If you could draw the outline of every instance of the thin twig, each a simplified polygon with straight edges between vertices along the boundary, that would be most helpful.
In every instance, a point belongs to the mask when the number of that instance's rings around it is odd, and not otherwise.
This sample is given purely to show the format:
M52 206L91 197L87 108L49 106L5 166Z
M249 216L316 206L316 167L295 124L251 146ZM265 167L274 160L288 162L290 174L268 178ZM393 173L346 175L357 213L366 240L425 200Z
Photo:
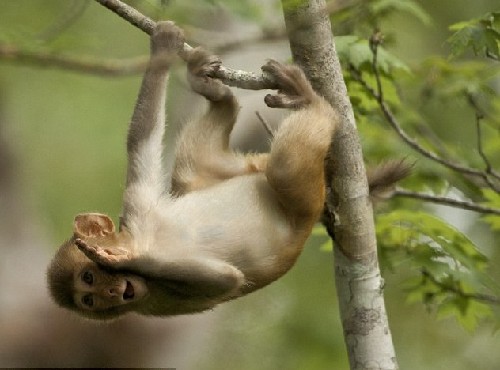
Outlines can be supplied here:
M264 128L271 138L274 138L274 134L272 129L269 124L262 116L259 111L255 111L255 113L260 121Z
M56 55L46 52L21 50L12 45L0 44L0 57L2 61L20 63L28 65L35 65L39 67L52 68L61 68L69 70L107 76L118 76L136 74L145 70L149 57L140 57L124 60L102 60L91 58Z
M477 137L477 143L478 151L486 166L486 170L487 172L491 171L492 167L490 162L483 150L482 139L482 126L481 122L484 117L484 115L479 108L477 103L471 94L466 94L467 99L470 105L474 108L475 112L476 129Z
M485 164L486 168L486 173L498 180L500 180L500 175L495 172L487 156L484 151L482 141L482 121L485 116L485 114L474 97L471 93L466 93L466 98L469 104L474 110L475 113L476 123L477 143L478 151ZM494 184L489 183L490 187L494 188ZM489 182L490 181L489 177L484 179Z
M493 53L488 50L486 50L486 57L497 62L499 62L500 60L499 56Z
M96 0L96 1L138 28L150 36L155 28L156 22L145 16L134 8L118 0Z
M449 158L450 154L448 150L445 146L441 139L433 130L429 128L429 126L422 122L417 122L415 125L415 130L420 136L425 138L435 149L438 155L445 158Z
M465 166L445 159L434 153L423 148L415 139L411 137L404 131L399 123L396 119L383 97L383 93L380 73L377 65L378 47L383 42L383 37L379 32L375 32L370 39L370 48L372 52L372 69L376 80L377 88L377 92L362 79L361 74L354 66L349 65L354 79L361 83L365 88L377 101L386 119L400 137L412 148L426 157L439 163L455 171L481 178L486 182L491 189L500 194L500 188L490 179L489 175L496 177L497 174L489 167L486 172Z
M376 77L377 91L376 99L380 101L384 101L384 97L380 75L378 71L378 47L383 41L383 37L380 31L375 31L370 38L369 43L370 49L372 52L372 69L375 76Z
M496 296L479 293L467 293L458 287L443 283L438 280L428 271L425 268L421 270L422 275L429 280L443 291L454 293L461 297L465 298L497 305L500 305L500 297L496 297Z
M449 206L473 211L478 212L484 214L491 214L500 215L500 209L480 205L474 202L457 200L452 198L417 192L412 191L401 188L398 187L392 195L395 196L407 198L416 199L427 202Z
M221 66L217 72L213 75L227 85L251 90L274 89L278 88L275 82L268 74L263 73L259 75L249 72L239 70L235 70ZM155 22L132 7L118 0L95 0L144 32L151 35L156 24ZM183 50L178 54L185 60L186 60L192 48L189 44L185 43Z

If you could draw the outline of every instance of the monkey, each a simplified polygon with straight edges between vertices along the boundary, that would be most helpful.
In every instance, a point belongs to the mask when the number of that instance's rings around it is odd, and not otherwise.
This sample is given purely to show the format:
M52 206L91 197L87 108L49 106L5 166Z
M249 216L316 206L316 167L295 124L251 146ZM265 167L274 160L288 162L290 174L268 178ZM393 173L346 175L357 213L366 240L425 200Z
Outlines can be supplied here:
M281 277L293 266L324 207L325 193L324 160L339 122L338 114L326 100L316 93L300 68L270 60L262 67L263 71L273 77L278 87L277 93L265 95L264 102L271 108L288 108L291 112L282 122L273 137L269 153L245 154L229 149L229 137L237 118L239 105L230 88L211 76L220 68L222 60L201 48L194 48L187 56L188 81L193 91L205 97L210 107L202 116L187 123L178 137L169 192L162 160L166 91L169 67L185 41L182 31L173 22L158 22L151 36L151 58L144 76L127 135L127 168L122 210L118 230L109 216L99 213L78 214L74 219L72 236L59 247L46 272L50 294L57 304L90 319L105 320L115 319L129 312L150 316L167 316L202 312L222 303L245 295L267 285Z

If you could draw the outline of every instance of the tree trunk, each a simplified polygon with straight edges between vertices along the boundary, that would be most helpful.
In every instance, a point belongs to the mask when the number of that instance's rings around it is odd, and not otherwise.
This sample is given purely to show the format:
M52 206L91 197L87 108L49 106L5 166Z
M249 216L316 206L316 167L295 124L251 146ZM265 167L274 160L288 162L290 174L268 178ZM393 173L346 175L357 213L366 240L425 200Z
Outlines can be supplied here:
M331 190L327 202L335 214L335 224L329 228L335 232L334 264L337 290L344 333L351 369L398 369L383 299L383 284L378 263L372 208L369 198L368 188L362 153L353 113L332 36L331 27L324 0L312 0L292 1L282 0L285 20L294 62L302 67L316 90L336 108L341 118L341 123L332 142L331 157L327 164L333 176L330 186Z

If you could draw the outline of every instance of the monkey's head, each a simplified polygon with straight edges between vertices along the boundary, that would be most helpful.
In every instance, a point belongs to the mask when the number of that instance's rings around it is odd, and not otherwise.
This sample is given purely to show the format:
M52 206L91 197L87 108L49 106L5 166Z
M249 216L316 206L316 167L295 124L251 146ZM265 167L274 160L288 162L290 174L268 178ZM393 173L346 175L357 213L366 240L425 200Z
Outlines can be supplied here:
M116 251L126 253L119 246L123 240L115 231L114 224L108 216L93 213L76 216L74 224L74 233L72 237L60 246L48 268L47 277L50 293L54 300L59 306L72 310L85 317L94 319L107 320L116 318L126 313L137 309L148 294L148 288L144 279L136 275L124 273L110 268L113 262L106 263L106 256L81 252L82 245L90 249L97 247L101 250Z

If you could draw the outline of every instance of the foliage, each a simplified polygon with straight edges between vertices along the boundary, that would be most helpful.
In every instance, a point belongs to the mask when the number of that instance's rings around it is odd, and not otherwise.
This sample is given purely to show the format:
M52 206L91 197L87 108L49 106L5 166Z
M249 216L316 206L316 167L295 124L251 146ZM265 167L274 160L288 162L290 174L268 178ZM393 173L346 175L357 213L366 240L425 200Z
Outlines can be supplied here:
M377 216L376 228L379 250L379 257L382 268L391 272L404 273L407 277L404 283L408 303L420 302L437 312L438 319L453 317L465 328L469 330L475 329L481 319L490 318L493 313L491 303L495 304L500 288L486 273L488 258L479 251L472 241L463 233L437 217L423 211L399 210ZM333 245L323 228L318 226L313 231L313 235L321 238L321 250L327 252L332 250ZM500 225L499 217L491 219Z
M419 5L417 1L409 0L368 0L364 1L357 1L349 2L340 9L332 14L332 23L336 28L345 29L348 34L354 33L365 34L379 28L384 24L391 20L394 15L401 14L417 19L425 25L431 24L431 18L427 12Z
M417 138L420 146L445 158L463 162L469 166L484 168L487 164L476 146L479 139L483 153L491 164L500 160L499 108L500 102L495 84L498 80L500 66L491 64L491 60L457 60L468 47L490 59L498 57L499 13L491 13L483 17L453 25L450 29L456 32L449 39L452 58L433 56L420 63L410 66L381 45L384 39L377 27L393 13L403 10L425 24L429 24L430 20L422 9L413 1L389 1L358 1L333 16L338 21L344 21L356 14L356 25L349 31L355 34L363 34L369 26L373 31L369 39L354 35L336 37L336 47L345 71L345 78L363 142L366 157L372 159L392 158L404 155L419 158L419 154L411 151L396 135L387 130L387 118L382 112L380 98L394 113L402 130ZM486 273L487 259L467 236L444 221L424 211L400 210L377 217L377 231L382 265L388 270L408 274L406 294L409 302L421 302L430 308L435 308L439 318L454 316L461 325L470 330L474 329L480 320L492 316L492 305L498 304L499 290ZM486 188L454 171L444 171L442 166L423 157L417 164L418 169L405 184L414 190L421 190L434 195L443 195L449 192L461 192L490 207L500 208L500 197L496 188ZM470 117L470 125L461 129L474 135L467 138L469 147L457 146L452 135L439 133L439 126L428 121L433 118L422 107L439 105L442 119L447 116L442 107L452 107L458 100ZM494 230L500 230L500 216L489 215L482 218ZM321 250L331 250L332 244L324 241ZM398 202L408 210L411 204ZM314 235L322 235L322 231L316 229ZM471 146L475 151L470 155Z
M456 57L463 54L468 49L472 49L475 55L481 54L499 60L500 58L500 12L492 12L481 17L453 24L448 28L455 32L448 40L451 47L451 56Z
M473 242L458 230L434 216L424 212L399 210L388 214L380 215L377 219L377 232L382 266L393 271L397 268L411 274L406 283L407 297L409 302L422 302L430 308L436 306L439 318L453 316L466 328L470 330L475 328L479 320L491 316L492 312L490 308L485 302L485 292L495 295L497 289L486 273L487 259L475 246Z
M483 189L483 194L485 199L484 204L488 206L495 207L500 207L500 194L490 189ZM500 231L500 216L496 215L487 215L482 218L486 223L488 223L493 230Z

